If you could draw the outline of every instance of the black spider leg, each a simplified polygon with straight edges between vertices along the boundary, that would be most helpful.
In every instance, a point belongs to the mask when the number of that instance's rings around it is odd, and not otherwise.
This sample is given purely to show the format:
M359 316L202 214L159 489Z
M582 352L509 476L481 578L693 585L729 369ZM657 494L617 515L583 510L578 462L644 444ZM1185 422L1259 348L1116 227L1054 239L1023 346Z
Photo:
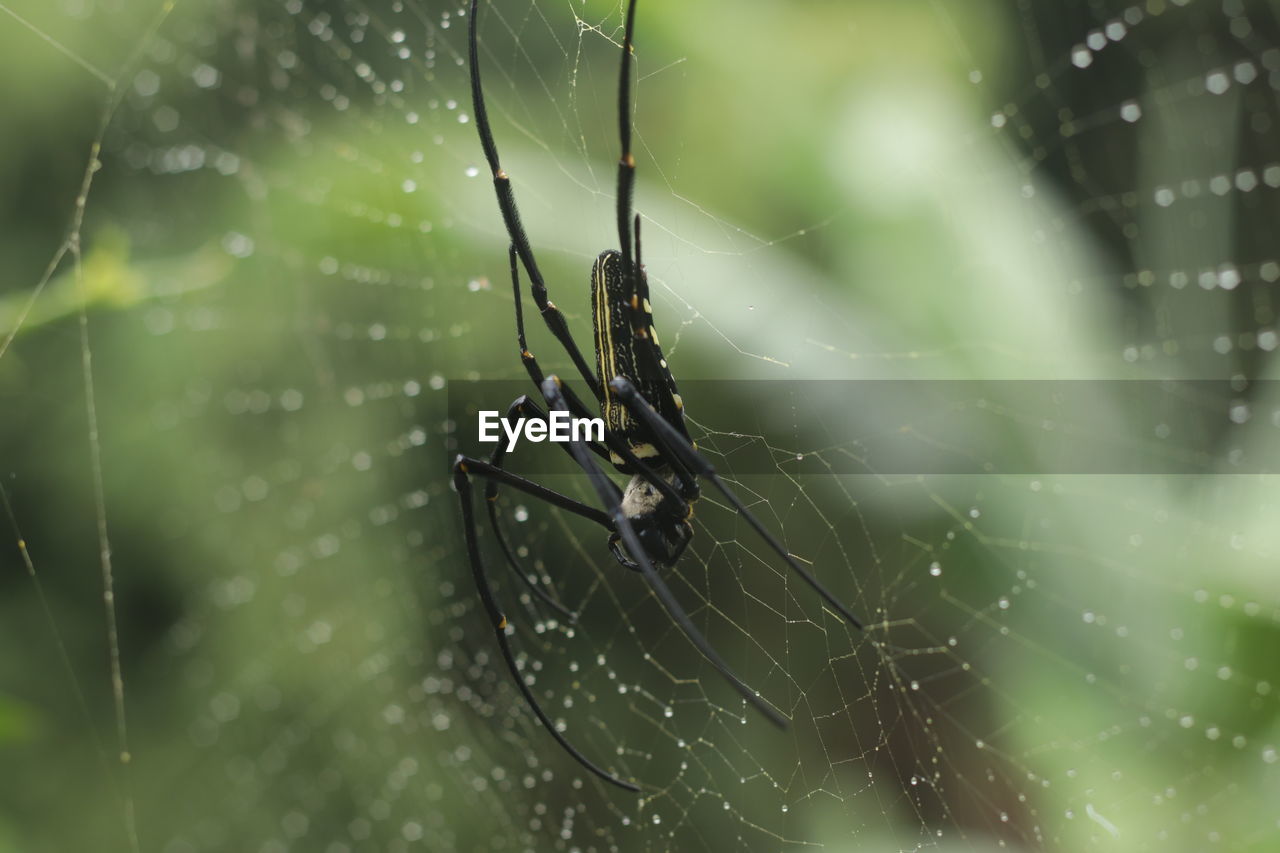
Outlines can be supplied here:
M629 444L612 432L605 430L605 444L623 460L629 470L642 478L662 494L664 501L670 502L676 516L687 516L689 512L689 505L685 495L655 469L636 456ZM582 402L568 385L563 384L556 376L550 376L547 381L554 381L565 398L569 412L578 418L584 416L585 408ZM606 480L616 493L618 487L610 480ZM603 454L598 454L604 458L608 458ZM696 484L693 489L696 495Z
M596 508L555 491L526 478L478 458L460 455L455 458L454 471L456 476L460 465L465 473L472 473L524 492L545 502L593 521L608 530L613 530L613 525L608 515Z
M709 463L693 448L691 443L653 409L624 377L616 377L610 381L610 386L631 414L646 425L652 434L669 453L679 457L699 475L712 482L748 523L787 564L798 575L855 628L862 629L862 623L828 590L809 572L797 563L782 545L746 507L733 491L726 486Z
M523 571L503 532L498 520L496 505L499 482L495 479L489 479L486 484L485 495L490 523L508 565L511 569L540 601L570 621L576 621L577 616L551 597ZM523 365L536 387L540 386L544 377L537 360L528 349L523 317L522 299L520 289L517 248L512 242L508 251L516 320L517 340ZM509 407L506 417L524 416L528 410L539 420L546 421L546 415L526 396L522 396ZM495 448L489 460L489 464L502 469L505 456L510 450L509 441L504 438ZM608 458L608 452L593 442L588 444L591 450L604 458Z
M470 475L501 478L505 483L563 508L611 527L606 515L595 508L581 504L480 460L458 455L453 467L454 485L459 495L463 513L466 546L474 580L508 668L520 691L538 719L563 749L585 768L603 780L629 791L639 793L639 787L616 776L598 766L579 751L558 731L554 723L542 709L519 670L506 633L507 620L499 608L492 588L484 571L476 535L476 525L472 505Z
M499 480L489 477L486 481L485 496L487 512L491 527L510 569L529 589L538 600L571 622L577 621L577 615L551 596L543 589L543 585L522 569L514 552L508 543L498 518L497 503ZM506 420L532 416L535 420L548 421L544 412L526 396L522 396L511 404L506 413ZM505 457L511 450L510 440L505 437L496 446L488 462L491 467L504 470ZM597 448L600 453L606 452Z
M683 514L688 512L688 504L684 496L669 481L638 457L626 442L610 431L605 431L605 444L622 458L629 468L653 486ZM551 376L565 396L570 414L580 418L593 416L570 386L563 384L557 377ZM608 452L592 441L585 445L597 455L608 462ZM542 375L535 359L531 355L529 362L533 365L531 376L537 371L537 375ZM616 496L620 501L621 493L611 479L608 484L614 489ZM571 456L576 459L566 445L562 445Z
M629 520L622 509L616 488L581 442L569 441L567 445L595 489L600 500L607 508L612 524L635 559L639 571L650 588L687 638L737 692L776 726L786 728L786 718L771 704L737 677L694 624L689 616L654 568ZM560 381L553 375L545 381L542 388L549 410L570 411Z
M564 316L549 299L542 275L538 267L527 235L523 227L508 174L502 169L489 121L481 84L478 54L478 0L471 0L469 28L469 61L471 89L475 121L486 160L493 176L493 183L504 225L515 251L529 276L532 296L549 330L565 349L580 374L597 400L603 399L600 381L590 369L569 330Z
M635 259L635 290L637 297L637 304L647 304L650 298L650 293L647 278L643 266L641 246L641 214L635 213L633 220L633 227ZM632 318L638 320L641 315L635 313ZM633 328L642 328L642 326L636 326Z
M540 387L544 377L536 359L528 349L524 324L517 251L515 244L510 243L508 249L510 273L512 282L517 334L517 340L523 365L536 387Z
M635 176L635 161L631 151L632 128L631 123L631 72L635 10L635 0L630 0L627 11L619 79L618 114L621 149L618 172L617 189L617 227L624 270L632 270L631 213ZM638 249L636 267L638 271Z
M516 249L514 244L509 244L509 262L512 281L516 320L517 340L523 365L536 387L540 388L545 378L537 359L528 349L524 324ZM604 459L608 460L608 452L593 442L588 444L591 450ZM591 417L579 400L578 411L574 412L575 417ZM527 407L531 407L541 415L545 417L535 405L528 401L528 397L522 397Z
M683 495L669 482L636 456L628 444L611 432L606 431L605 444L621 457L629 467L657 489L668 500L681 509L682 513L687 511L688 484ZM512 262L513 279L516 299L517 332L523 361L529 375L540 388L545 380L535 357L526 348L518 282L514 278L517 272L514 260L514 254L508 251ZM569 412L576 417L593 417L581 400L569 386L560 384L569 405ZM608 452L593 441L586 446L603 459L609 460ZM697 494L696 484L692 484L693 496ZM610 485L617 489L610 480Z
M634 214L634 226L633 230L634 236L634 241L635 261L637 269L643 269L643 262L641 248L640 230L641 226L641 219L640 214ZM647 286L647 282L645 282L644 291L641 296L648 298Z

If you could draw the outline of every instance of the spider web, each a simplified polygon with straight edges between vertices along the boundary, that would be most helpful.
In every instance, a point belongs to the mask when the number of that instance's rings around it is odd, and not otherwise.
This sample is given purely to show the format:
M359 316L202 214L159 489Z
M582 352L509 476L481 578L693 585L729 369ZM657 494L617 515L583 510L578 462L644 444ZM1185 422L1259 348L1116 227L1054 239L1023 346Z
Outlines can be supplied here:
M575 625L551 618L503 568L491 534L481 537L529 682L573 743L645 789L632 797L592 778L541 731L508 678L469 578L447 463L456 450L480 451L447 399L469 382L521 381L502 229L469 113L465 8L433 2L4 3L0 3L9 122L0 169L13 202L3 238L10 271L0 295L0 483L4 505L0 614L1 850L800 850L1266 850L1277 845L1277 598L1276 393L1280 43L1274 4L1208 0L1068 3L640 4L637 29L637 196L657 323L703 450L768 527L868 623L856 633L815 599L711 489L697 505L697 537L667 579L694 619L739 674L793 721L777 732L702 662L638 578L617 568L592 525L508 493L499 503L505 531L532 572L580 616ZM586 270L611 243L620 4L514 1L484 7L480 52L497 140L554 298L587 343ZM959 429L948 406L909 421L867 407L859 380L920 380L1098 382L1097 408L993 406L981 431ZM886 423L989 474L885 470L868 443ZM1086 464L1089 450L1124 433L1136 454L1174 454L1201 473L1108 474ZM1112 380L1215 380L1224 392L1142 412ZM997 453L1052 430L1085 450L1009 470ZM586 483L525 446L512 465L586 501ZM569 362L539 325L530 342L545 368L573 376ZM790 394L801 379L829 390L820 417Z

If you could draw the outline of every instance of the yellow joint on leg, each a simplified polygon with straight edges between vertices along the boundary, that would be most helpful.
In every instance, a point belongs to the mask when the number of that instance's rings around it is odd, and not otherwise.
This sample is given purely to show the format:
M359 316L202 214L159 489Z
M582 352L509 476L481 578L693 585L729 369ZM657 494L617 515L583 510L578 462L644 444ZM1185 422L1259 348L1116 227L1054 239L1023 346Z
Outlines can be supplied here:
M503 616L500 617L500 620L497 626L499 630L504 630L507 628L508 622L504 614Z

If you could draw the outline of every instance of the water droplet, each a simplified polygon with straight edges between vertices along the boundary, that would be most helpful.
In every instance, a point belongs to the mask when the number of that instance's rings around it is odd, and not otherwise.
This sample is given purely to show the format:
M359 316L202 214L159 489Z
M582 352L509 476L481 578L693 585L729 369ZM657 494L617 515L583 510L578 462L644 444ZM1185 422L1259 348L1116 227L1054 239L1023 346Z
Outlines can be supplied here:
M1225 72L1221 71L1214 71L1209 74L1206 79L1205 84L1209 92L1216 95L1220 95L1226 92L1229 88L1231 84L1231 80Z

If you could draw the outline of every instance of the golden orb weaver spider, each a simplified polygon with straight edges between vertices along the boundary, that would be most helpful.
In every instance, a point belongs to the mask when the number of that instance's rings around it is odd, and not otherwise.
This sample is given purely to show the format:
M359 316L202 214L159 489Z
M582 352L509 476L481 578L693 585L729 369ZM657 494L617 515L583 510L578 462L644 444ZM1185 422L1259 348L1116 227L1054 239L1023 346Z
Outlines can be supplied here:
M480 77L477 43L478 0L471 0L468 53L474 118L509 240L508 257L514 295L517 340L523 365L551 411L563 411L579 417L588 413L578 396L555 375L545 376L526 344L519 273L522 266L529 279L532 297L550 332L564 348L601 409L606 426L604 442L572 441L563 445L588 478L604 510L578 501L508 471L504 466L508 444L500 441L489 460L459 455L453 464L453 481L460 498L468 557L477 590L510 673L531 709L563 749L594 775L627 791L638 792L640 787L598 766L575 748L546 715L520 672L507 635L508 622L499 607L479 552L470 477L483 477L490 521L508 564L541 602L572 620L575 616L543 591L521 568L499 528L495 506L500 484L595 522L609 532L608 547L620 565L638 572L691 643L737 692L774 724L785 728L786 720L778 710L737 677L701 633L658 573L678 561L694 534L688 520L699 494L698 477L710 482L788 566L856 629L861 622L789 553L718 476L690 439L684 420L683 403L658 341L640 251L640 216L631 214L636 165L631 152L630 96L635 0L627 3L618 97L618 117L621 148L617 181L617 227L620 250L606 250L596 259L591 276L596 371L590 370L559 309L551 301L518 212L509 175L502 169L489 122ZM547 414L525 395L513 402L507 414L547 420ZM603 470L597 456L630 480L621 489Z

